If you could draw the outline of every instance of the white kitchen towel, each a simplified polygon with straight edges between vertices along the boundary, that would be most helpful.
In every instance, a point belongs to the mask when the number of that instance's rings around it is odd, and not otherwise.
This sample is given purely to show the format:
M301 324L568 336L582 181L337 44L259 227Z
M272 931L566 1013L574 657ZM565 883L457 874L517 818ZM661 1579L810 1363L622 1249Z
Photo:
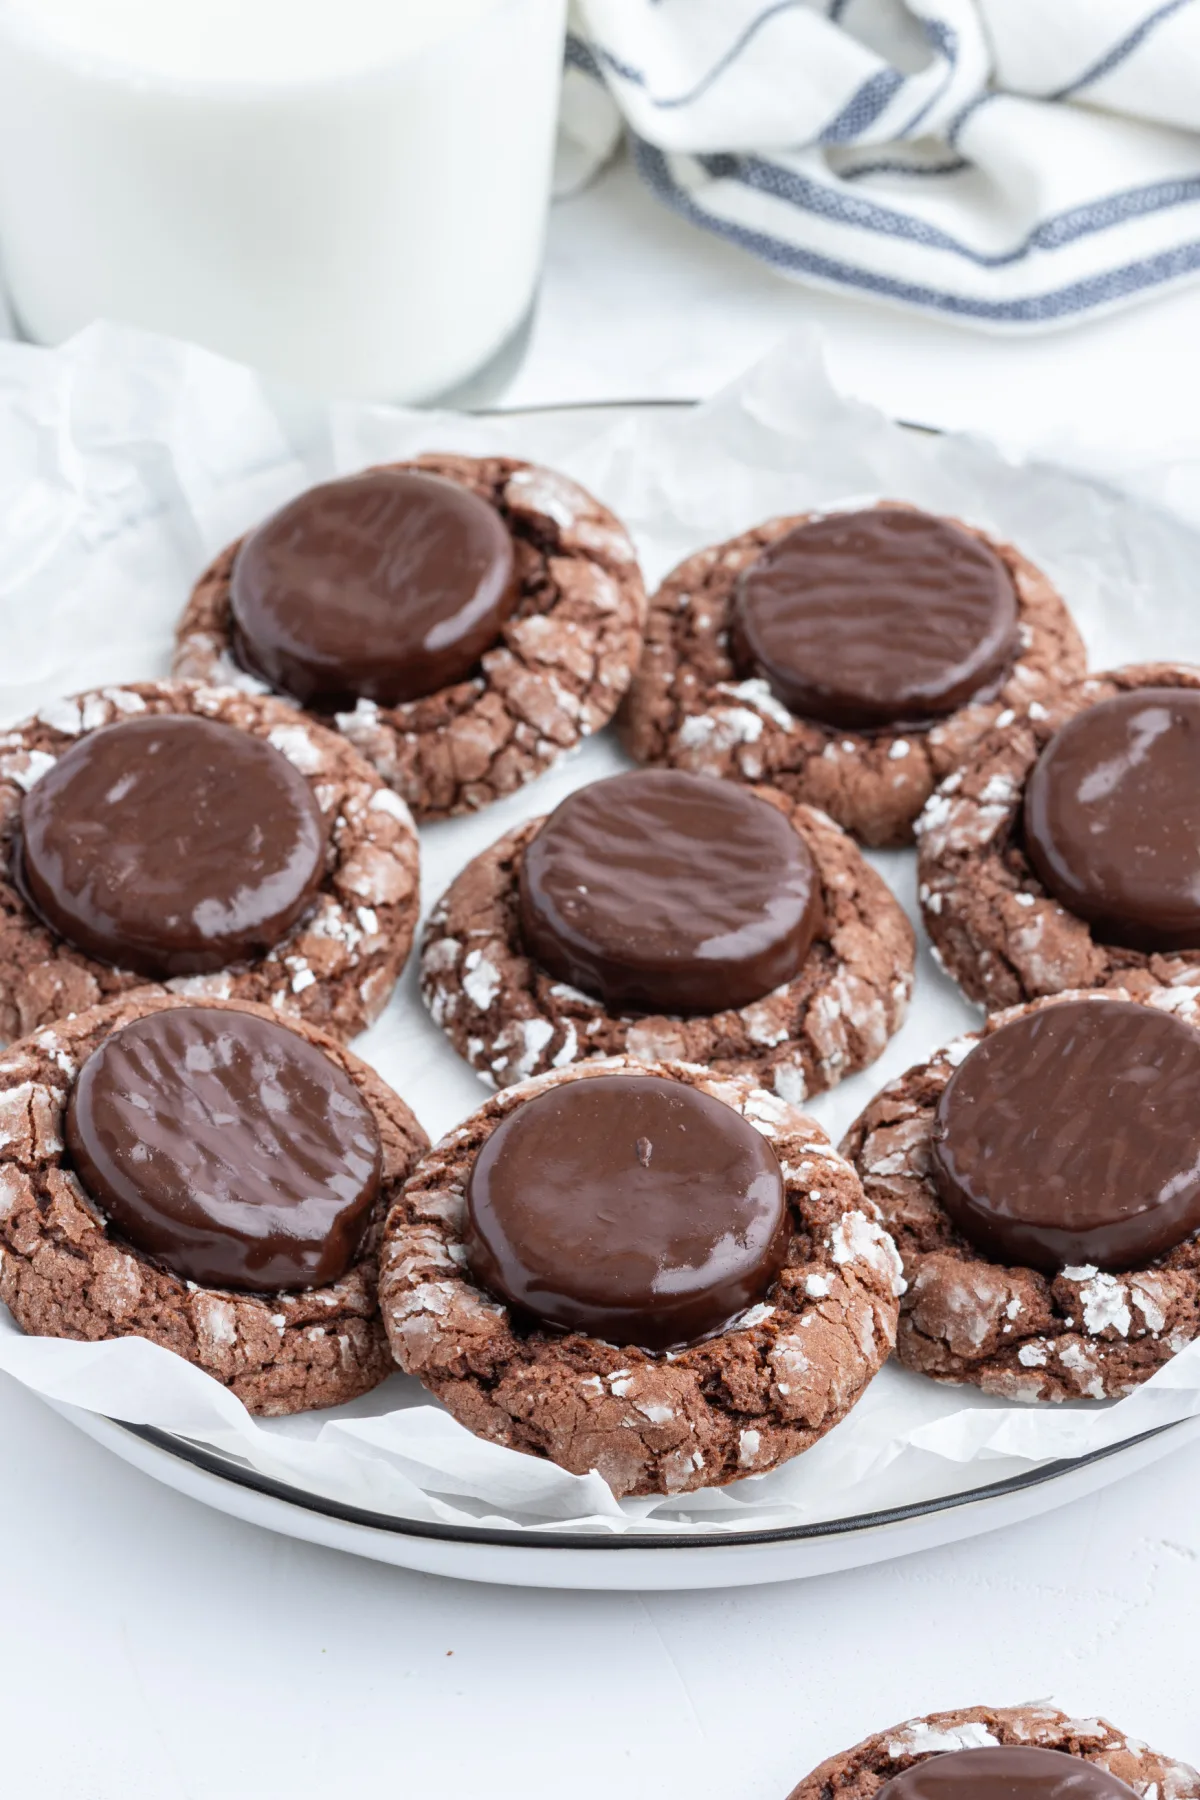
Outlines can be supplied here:
M580 182L602 164L627 129L640 172L654 193L674 211L768 261L785 274L996 328L1047 328L1154 292L1200 271L1200 0L574 0L563 111L567 181Z

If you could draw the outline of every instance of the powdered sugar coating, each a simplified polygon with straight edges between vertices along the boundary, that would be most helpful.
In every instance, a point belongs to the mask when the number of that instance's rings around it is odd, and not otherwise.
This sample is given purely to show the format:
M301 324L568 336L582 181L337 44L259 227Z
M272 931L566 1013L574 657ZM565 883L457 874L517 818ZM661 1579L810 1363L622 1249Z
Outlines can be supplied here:
M610 720L627 688L640 652L647 603L632 541L616 517L576 483L554 471L507 458L482 458L429 454L393 467L429 471L459 484L497 507L513 535L521 597L496 646L483 655L479 674L425 698L391 708L364 701L334 723L423 822L477 810L537 777ZM230 582L239 542L228 546L201 576L178 627L173 673L262 694L264 685L241 669L231 654Z
M1105 699L1144 687L1200 688L1200 668L1165 663L1128 666L1087 678L1046 703L995 727L981 738L960 770L931 797L916 825L921 906L927 929L948 970L969 997L993 1008L1073 989L1200 981L1200 949L1156 955L1097 943L1088 924L1051 897L1036 877L1023 849L1021 821L1025 783L1044 747L1067 720Z
M1189 988L1058 995L992 1015L981 1030L907 1071L880 1092L850 1128L841 1146L899 1246L908 1283L897 1339L897 1355L902 1364L945 1382L972 1384L1007 1399L1028 1402L1120 1397L1139 1385L1200 1333L1200 1241L1187 1239L1147 1269L1108 1274L1086 1265L1061 1269L1053 1280L1031 1269L993 1264L956 1230L937 1197L930 1168L930 1138L938 1099L963 1055L959 1053L1014 1019L1071 999L1127 999L1180 1014L1200 1026L1200 991Z
M174 680L98 690L59 700L0 736L0 1036L7 1040L139 987L194 998L243 999L269 1005L284 1018L305 1020L348 1039L378 1017L408 957L419 908L419 850L416 829L407 809L345 740L275 699ZM27 907L7 872L22 793L82 736L129 716L191 714L216 720L271 742L309 782L329 832L324 874L311 909L264 958L254 963L158 984L92 959L48 931Z
M742 1009L702 1017L614 1016L597 1000L547 975L524 951L519 927L518 878L521 857L544 821L536 819L508 833L464 870L432 910L421 951L421 990L427 1007L456 1048L489 1083L503 1087L546 1069L601 1055L627 1055L647 1061L678 1060L719 1071L748 1074L789 1104L798 1104L873 1061L903 1021L912 987L915 946L911 927L899 904L850 839L823 814L769 789L757 789L759 796L788 816L813 855L822 884L825 922L795 979ZM530 1062L530 1027L536 1027L538 1055Z
M861 842L878 846L911 843L913 822L933 790L1004 712L1046 700L1085 672L1084 646L1064 603L1045 575L1017 550L959 521L951 521L993 549L1012 577L1018 603L1021 648L1005 683L991 700L971 702L928 731L899 730L872 735L828 727L793 716L762 680L739 680L729 654L729 625L738 576L768 548L793 529L822 515L810 513L770 521L723 544L699 551L674 570L651 599L643 657L620 718L624 739L637 761L777 787L792 799L820 807Z
M926 1758L953 1751L1003 1745L1037 1746L1075 1756L1103 1767L1146 1800L1196 1800L1200 1793L1200 1775L1189 1765L1163 1756L1099 1718L1075 1719L1046 1703L1006 1708L973 1707L911 1719L826 1760L795 1787L787 1800L870 1800L889 1779Z
M205 1288L181 1279L106 1234L105 1222L63 1160L62 1118L76 1071L121 1025L188 1001L142 989L24 1038L0 1055L0 1296L21 1328L30 1334L94 1341L133 1335L147 1338L196 1364L234 1392L252 1412L276 1415L339 1404L375 1387L393 1368L378 1315L376 1296L378 1246L383 1218L428 1140L410 1111L369 1067L325 1033L298 1021L290 1027L329 1057L354 1084L373 1115L384 1150L380 1197L350 1270L336 1283L295 1293L254 1294ZM217 1001L213 1005L275 1019L275 1008Z
M679 1493L766 1471L811 1445L845 1415L888 1355L894 1341L900 1283L900 1261L849 1165L837 1157L817 1123L740 1076L717 1077L672 1063L653 1070L731 1104L770 1139L784 1167L795 1232L787 1265L767 1304L752 1308L717 1337L664 1358L575 1334L517 1330L506 1307L475 1286L463 1261L464 1188L477 1151L511 1108L559 1083L644 1067L627 1058L611 1058L547 1073L497 1095L424 1157L387 1218L381 1262L380 1304L393 1353L402 1368L418 1377L461 1422L481 1437L550 1459L576 1473L597 1469L616 1494Z

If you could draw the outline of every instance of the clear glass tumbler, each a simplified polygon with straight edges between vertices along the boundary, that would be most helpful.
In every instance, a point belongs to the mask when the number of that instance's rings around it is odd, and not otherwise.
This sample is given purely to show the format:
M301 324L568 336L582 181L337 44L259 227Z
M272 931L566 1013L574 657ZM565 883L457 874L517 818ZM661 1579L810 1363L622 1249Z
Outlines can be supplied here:
M315 392L418 403L462 386L518 339L531 311L541 260L552 167L565 22L563 0L106 0L0 0L0 261L18 326L35 341L53 344L101 316L193 340Z

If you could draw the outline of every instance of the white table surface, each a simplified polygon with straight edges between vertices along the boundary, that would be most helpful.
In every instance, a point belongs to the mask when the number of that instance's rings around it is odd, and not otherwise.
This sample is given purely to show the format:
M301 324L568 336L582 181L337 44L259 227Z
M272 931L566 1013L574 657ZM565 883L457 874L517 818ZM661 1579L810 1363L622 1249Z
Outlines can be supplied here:
M1061 1513L954 1548L835 1578L714 1594L582 1596L481 1588L416 1576L272 1537L154 1486L0 1377L3 1648L0 1652L0 1792L34 1800L251 1800L485 1794L492 1800L778 1800L819 1758L918 1711L1048 1696L1085 1715L1099 1711L1168 1752L1200 1763L1200 1708L1189 1650L1200 1608L1200 1446ZM1013 442L1156 450L1191 435L1200 416L1199 288L1063 335L1024 340L990 338L792 287L659 212L621 168L555 214L543 301L530 356L509 397L523 403L707 392L800 322L824 327L834 372L846 386L905 417L990 431Z

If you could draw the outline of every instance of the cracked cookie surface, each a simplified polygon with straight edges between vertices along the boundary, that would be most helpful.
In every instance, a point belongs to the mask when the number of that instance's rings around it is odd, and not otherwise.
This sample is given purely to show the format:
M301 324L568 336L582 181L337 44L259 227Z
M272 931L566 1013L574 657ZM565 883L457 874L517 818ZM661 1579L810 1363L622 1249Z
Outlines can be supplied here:
M645 614L644 586L632 541L616 517L576 483L553 471L513 459L428 454L391 467L426 471L451 480L495 505L513 535L521 595L495 646L483 654L479 675L423 698L389 708L361 700L356 709L329 721L362 753L423 822L473 812L535 779L610 720L626 690L640 653ZM225 549L199 579L178 627L173 673L262 694L265 685L239 667L231 652L230 580L240 540Z
M860 841L876 847L911 843L913 822L938 783L954 770L998 717L1050 697L1083 674L1086 664L1082 642L1065 604L1046 576L1018 551L959 521L952 521L994 550L1009 572L1017 595L1020 645L1016 660L995 698L971 702L928 729L870 733L834 728L794 716L761 679L739 680L729 649L729 627L738 578L768 548L792 530L823 515L812 513L771 520L723 544L699 551L670 574L651 600L643 656L620 717L623 740L637 761L779 788L794 801L818 806Z
M1128 1738L1103 1718L1074 1718L1046 1703L1035 1703L1007 1708L971 1707L910 1719L824 1761L793 1789L787 1800L870 1800L893 1776L934 1755L997 1745L1033 1746L1065 1753L1099 1765L1147 1800L1195 1800L1200 1793L1200 1776L1191 1766L1159 1754L1140 1741Z
M172 992L195 999L236 999L268 1004L285 1020L303 1020L347 1038L365 1029L381 1013L408 958L419 909L419 850L416 828L405 805L345 740L278 700L174 681L103 688L49 704L32 718L0 735L0 1034L7 1040L136 988ZM32 913L11 877L11 860L22 795L67 750L88 733L129 718L185 713L227 724L272 743L309 782L329 834L324 872L311 908L264 958L207 975L179 977L160 984L93 959L52 932Z
M430 914L421 951L421 992L432 1016L459 1052L489 1084L503 1087L593 1056L626 1055L650 1062L677 1060L751 1077L790 1103L799 1103L874 1061L904 1019L912 988L915 945L910 923L890 891L846 834L818 811L762 787L754 791L788 817L812 854L821 882L825 920L794 980L744 1007L706 1016L612 1016L600 1002L543 971L523 948L517 909L520 858L544 821L535 819L509 832L463 870Z
M937 1196L930 1165L931 1134L938 1101L953 1072L977 1042L1014 1019L1067 999L1131 999L1200 1025L1200 987L1175 987L1139 993L1064 994L990 1016L981 1031L958 1039L886 1086L851 1126L841 1145L900 1250L908 1287L902 1303L896 1354L904 1366L949 1383L969 1383L1004 1399L1027 1402L1115 1398L1133 1391L1200 1334L1200 1238L1189 1238L1143 1269L1109 1274L1087 1265L1062 1269L1051 1279L1032 1269L992 1262L959 1233Z
M117 1029L151 1013L191 1003L173 996L155 996L143 990L35 1032L0 1055L0 1297L26 1333L91 1341L138 1335L173 1351L226 1385L253 1413L279 1415L340 1404L377 1386L394 1368L377 1309L378 1252L383 1219L428 1141L410 1110L371 1069L330 1035L300 1021L287 1021L291 1029L330 1058L352 1081L375 1120L383 1147L382 1189L352 1266L338 1282L299 1292L260 1295L198 1286L168 1272L133 1248L114 1241L65 1160L62 1121L71 1086L84 1062ZM275 1010L244 1003L205 1000L206 1005L278 1020Z
M851 1170L815 1122L744 1077L722 1077L668 1063L649 1069L728 1103L768 1138L783 1167L793 1231L787 1264L770 1296L717 1336L664 1357L583 1336L516 1327L507 1307L476 1286L466 1268L463 1238L465 1186L474 1158L493 1130L517 1105L557 1084L616 1072L647 1073L646 1064L612 1058L552 1072L495 1096L423 1158L386 1219L380 1270L380 1305L393 1353L402 1368L420 1379L462 1424L482 1438L552 1460L575 1474L597 1469L617 1495L680 1493L765 1472L810 1446L848 1413L889 1353L895 1335L899 1260Z
M1090 926L1049 895L1033 871L1023 845L1022 814L1025 784L1038 758L1060 727L1089 707L1119 694L1147 687L1200 689L1200 668L1156 662L1129 666L1088 677L1045 705L1035 704L1024 717L996 721L959 770L940 786L917 822L919 899L936 957L968 997L993 1009L1072 989L1150 986L1200 978L1200 949L1151 953L1101 944Z

